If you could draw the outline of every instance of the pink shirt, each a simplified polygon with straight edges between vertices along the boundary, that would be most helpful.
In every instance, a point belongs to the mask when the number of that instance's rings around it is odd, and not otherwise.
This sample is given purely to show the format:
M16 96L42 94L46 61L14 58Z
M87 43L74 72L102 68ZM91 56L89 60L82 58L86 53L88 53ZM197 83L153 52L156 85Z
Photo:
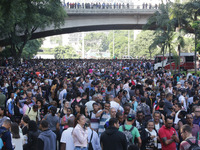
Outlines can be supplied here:
M83 128L82 128L78 123L72 132L72 136L74 141L74 145L75 147L78 146L83 147L87 147L88 143L87 139L88 137L88 130Z

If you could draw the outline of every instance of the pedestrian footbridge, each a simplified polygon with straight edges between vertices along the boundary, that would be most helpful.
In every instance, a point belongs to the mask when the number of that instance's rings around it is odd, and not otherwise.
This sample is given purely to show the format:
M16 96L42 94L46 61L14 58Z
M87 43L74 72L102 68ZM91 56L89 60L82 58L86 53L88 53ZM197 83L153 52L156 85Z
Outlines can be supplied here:
M52 26L44 28L46 29L40 30L41 29L37 30L36 31L33 35L32 39L39 38L49 36L62 34L69 33L87 31L105 30L132 29L142 29L142 26L147 23L148 18L154 14L154 12L158 9L143 9L136 7L138 8L132 9L80 9L75 9L65 8L68 16L65 20L65 23L58 29L54 29L54 27Z

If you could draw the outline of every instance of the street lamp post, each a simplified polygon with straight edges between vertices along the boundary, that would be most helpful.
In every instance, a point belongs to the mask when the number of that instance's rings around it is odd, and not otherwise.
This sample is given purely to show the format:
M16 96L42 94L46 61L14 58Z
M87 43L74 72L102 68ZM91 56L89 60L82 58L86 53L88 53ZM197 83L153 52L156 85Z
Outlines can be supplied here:
M130 30L128 30L128 58L130 55Z
M113 32L113 60L114 58L114 45L115 47L114 41L115 43L114 37L115 39L114 34L114 29Z
M83 60L85 56L84 55L84 32L82 32L82 58Z

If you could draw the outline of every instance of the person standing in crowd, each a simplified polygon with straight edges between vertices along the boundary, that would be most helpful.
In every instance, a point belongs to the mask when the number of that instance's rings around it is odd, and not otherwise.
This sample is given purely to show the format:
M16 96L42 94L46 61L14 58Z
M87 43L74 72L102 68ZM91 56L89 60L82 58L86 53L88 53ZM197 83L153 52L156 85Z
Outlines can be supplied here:
M165 119L165 125L163 125L160 129L158 134L162 145L162 150L176 150L176 141L178 144L179 140L179 139L176 133L176 130L172 127L173 123L173 118L171 116L167 116Z
M6 144L2 147L5 148L8 150L14 150L12 143L12 140L10 131L9 131L11 127L11 121L8 119L4 121L2 126L0 128L0 134L2 134L1 138L3 142L4 143Z
M56 135L57 139L57 141L60 141L60 131L59 133L60 127L60 118L56 115L57 109L56 107L52 106L50 109L50 113L45 116L44 119L45 120L47 121L49 125L49 129L53 131Z
M6 96L2 93L2 89L0 87L0 107L1 107L5 108L6 100Z
M100 138L100 141L102 149L109 150L127 150L127 142L126 137L122 132L118 131L119 125L119 121L115 118L111 118L109 121L109 126L106 130L106 131L103 132Z
M19 132L19 127L17 123L12 123L11 126L11 132L12 140L12 144L15 150L22 150L23 148L24 141L24 137L22 133Z
M9 117L5 116L5 112L6 108L4 107L0 107L0 126L2 126L3 122L8 119L11 119Z
M189 125L192 129L192 136L196 137L197 138L198 137L198 133L200 133L200 129L199 125L195 124L193 124L193 119L194 121L193 116L192 114L188 114L186 115L186 119L187 125Z
M66 100L67 92L67 84L63 84L63 89L59 94L59 104L61 104L62 109L63 107L63 102L65 98Z
M73 112L72 108L68 107L67 110L67 114L66 114L62 117L61 124L62 125L64 126L64 130L68 128L68 119L70 118L74 118Z
M146 103L146 98L142 97L141 99L141 103L139 104L137 108L137 112L140 111L144 112L145 117L145 121L149 121L147 120L151 119L151 113L150 108Z
M128 146L129 146L134 144L135 142L135 138L137 138L138 143L138 147L141 147L142 142L140 136L140 134L137 128L132 125L134 123L135 117L133 114L129 114L127 117L126 122L127 123L119 127L119 131L124 132L122 133L129 132L130 132L132 136L130 140L129 138L127 142ZM126 139L128 138L127 136Z
M68 122L68 128L62 132L61 141L60 139L61 145L61 150L74 150L75 146L74 148L74 143L72 135L72 132L74 128L73 129L74 125L74 117L70 117L72 118L69 118L67 122Z
M137 114L136 119L133 124L133 126L134 126L139 130L140 134L142 130L145 129L146 125L146 122L144 118L144 113L142 111L138 111Z
M164 99L165 104L164 105L164 110L167 116L168 115L169 117L169 114L170 116L173 110L173 106L172 102L173 96L171 93L169 93L166 95L166 99ZM164 96L165 94L166 93L161 93L162 95L160 96Z
M162 115L159 111L155 111L153 115L154 128L157 133L157 135L159 131L162 126L163 126L164 122L162 121L165 121L161 119L161 115ZM157 146L156 146L158 150L161 150L162 148L161 144L159 139L157 139Z
M193 124L196 124L200 126L200 106L197 106L195 109L194 114L195 116L194 117Z
M21 126L23 135L27 135L28 131L28 123L30 120L30 118L26 115L24 115L21 120Z
M31 120L28 122L28 134L24 136L27 136L27 141L25 142L28 142L23 145L23 150L33 150L37 149L37 145L38 141L37 139L39 135L39 133L37 125L35 121Z
M56 134L52 131L49 129L49 125L47 121L46 120L42 120L40 124L40 127L42 131L38 137L38 141L37 150L56 150Z
M109 120L110 116L110 112L109 114L110 110L110 102L106 102L104 106L104 109L103 110L99 110L96 115L96 119L98 117L100 117L99 129L98 132L99 136L103 133L104 129L104 126L108 118Z
M157 148L157 133L154 128L154 124L153 120L149 120L147 124L147 128L141 132L141 137L142 143L141 150L147 150L145 149L152 150L153 150Z
M72 135L74 142L75 149L73 150L87 150L88 136L88 131L86 127L85 128L86 119L84 115L82 114L78 114L80 115L77 115L75 120L74 129L72 132Z
M93 103L93 112L92 110L89 114L89 118L91 121L91 127L93 130L98 131L99 123L99 121L100 117L96 117L96 115L99 110L99 104L97 103Z
M182 137L184 141L181 142L180 146L180 150L190 150L192 146L200 147L200 140L199 140L195 137L192 136L192 128L188 125L184 125L181 127L180 134L181 132L181 137Z
M33 120L37 122L38 120L37 116L38 118L38 106L37 105L33 105L31 108L30 106L28 110L27 108L26 115L29 116L30 120Z
M91 142L91 145L93 149L94 150L101 150L100 141L98 134L95 132L97 131L95 131L91 128L91 124L90 119L87 118L86 120L86 124L88 131L88 148L91 148L89 146Z

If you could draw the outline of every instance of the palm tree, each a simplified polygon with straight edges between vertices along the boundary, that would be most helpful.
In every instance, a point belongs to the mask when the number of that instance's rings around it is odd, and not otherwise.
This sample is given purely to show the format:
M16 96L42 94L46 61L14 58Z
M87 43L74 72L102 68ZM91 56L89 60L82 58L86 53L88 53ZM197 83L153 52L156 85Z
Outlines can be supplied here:
M171 19L170 21L170 8L172 4L172 3L168 2L170 3L163 4L163 2L160 6L160 10L156 11L152 17L150 17L147 23L144 27L144 29L150 29L154 27L156 28L155 33L158 33L158 37L154 39L155 42L154 44L153 42L151 47L155 47L153 45L158 44L161 44L162 46L161 45L164 58L164 54L165 48L169 50L169 56L170 66L170 70L172 73L171 58L171 48L172 50L171 43L172 42L174 35L174 23ZM155 40L159 40L157 41L155 41Z
M186 27L188 23L186 19L186 14L184 9L184 5L182 4L178 1L177 2L173 4L171 9L172 13L171 14L171 18L173 21L176 28L176 34L177 32L175 39L177 41L178 45L177 44L178 50L179 59L178 64L178 71L180 74L180 60L181 46L183 49L184 45L185 45L183 36L185 35L185 27Z
M195 36L195 49L194 53L195 57L195 73L197 73L196 59L197 53L197 39L200 34L200 24L199 22L200 18L199 20L200 14L200 1L198 0L192 0L190 1L184 5L184 9L186 10L187 17L188 23L189 21L188 25L186 29L190 31L193 31Z

